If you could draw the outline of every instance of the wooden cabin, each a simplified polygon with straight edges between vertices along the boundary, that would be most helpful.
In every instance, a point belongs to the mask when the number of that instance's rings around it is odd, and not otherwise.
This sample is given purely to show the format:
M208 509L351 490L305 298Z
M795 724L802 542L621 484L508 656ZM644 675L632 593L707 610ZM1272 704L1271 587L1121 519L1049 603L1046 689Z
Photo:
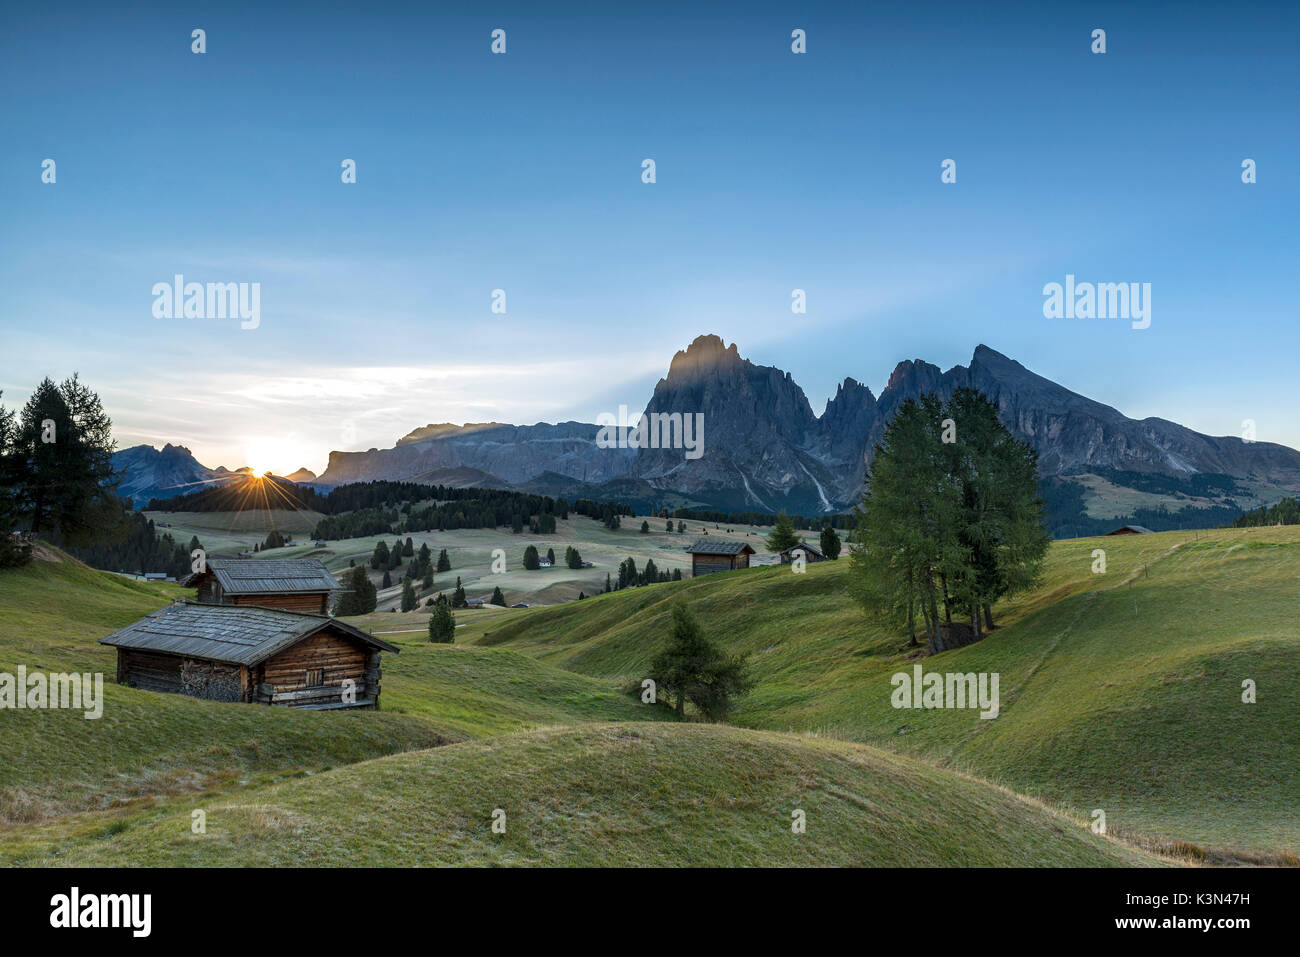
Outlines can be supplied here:
M805 542L801 542L780 552L781 563L788 564L794 560L796 552L803 551L805 562L815 562L825 560L825 555L818 547Z
M1139 525L1124 525L1106 534L1106 536L1137 534L1153 534L1152 530Z
M150 691L185 694L209 700L252 703L319 710L349 708L378 709L381 683L381 652L399 653L396 647L346 623L325 616L244 605L177 602L102 639L101 643L118 648L117 683Z
M207 559L204 571L192 574L181 583L185 586L197 588L197 599L200 603L220 605L253 605L314 614L328 614L330 593L343 588L317 559L233 559L216 557Z
M697 541L686 550L692 554L692 578L705 574L749 567L749 556L755 553L754 549L746 543L705 538Z

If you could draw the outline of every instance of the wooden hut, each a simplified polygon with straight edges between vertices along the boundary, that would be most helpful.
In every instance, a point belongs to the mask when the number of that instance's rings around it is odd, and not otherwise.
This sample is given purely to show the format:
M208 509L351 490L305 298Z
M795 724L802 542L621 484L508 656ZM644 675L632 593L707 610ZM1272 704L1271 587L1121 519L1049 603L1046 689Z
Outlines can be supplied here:
M205 604L228 605L253 605L322 615L328 612L331 592L343 588L317 559L234 559L213 557L207 560L204 571L192 574L182 582L183 586L196 588L198 601Z
M744 542L727 541L705 538L697 541L686 550L692 554L692 577L710 573L749 567L749 556L755 553L753 548Z
M1152 530L1139 525L1124 525L1106 534L1106 536L1137 534L1153 534Z
M177 602L100 640L118 649L117 683L146 690L185 694L203 699L316 709L359 708L377 709L380 696L382 651L398 653L398 648L339 620L319 615L245 605Z
M825 556L818 547L805 542L801 542L780 552L781 563L788 564L794 560L796 552L802 551L805 562L813 562L825 560Z

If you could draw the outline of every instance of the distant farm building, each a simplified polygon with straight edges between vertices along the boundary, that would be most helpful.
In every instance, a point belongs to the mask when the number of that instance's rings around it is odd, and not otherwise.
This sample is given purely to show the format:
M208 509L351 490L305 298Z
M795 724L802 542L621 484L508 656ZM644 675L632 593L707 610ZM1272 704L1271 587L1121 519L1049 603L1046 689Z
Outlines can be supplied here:
M482 608L486 604L485 599L479 598L471 598L466 600L466 607L471 608Z
M1137 534L1153 534L1152 530L1139 525L1124 525L1106 534L1107 536Z
M705 574L749 567L749 556L754 554L754 549L746 543L717 540L706 538L697 541L686 550L692 554L692 576L696 577Z
M788 564L796 558L796 553L802 552L805 562L813 562L825 560L825 556L819 548L804 542L798 544L780 552L781 563Z
M320 615L246 605L181 602L166 607L100 640L118 649L117 683L144 690L184 694L209 700L252 703L318 710L352 708L377 709L380 696L382 651L397 653L399 649L339 620Z
M182 582L184 586L198 588L198 602L219 605L253 605L316 614L327 614L331 592L341 590L341 586L317 559L271 560L209 558L205 570L191 575Z

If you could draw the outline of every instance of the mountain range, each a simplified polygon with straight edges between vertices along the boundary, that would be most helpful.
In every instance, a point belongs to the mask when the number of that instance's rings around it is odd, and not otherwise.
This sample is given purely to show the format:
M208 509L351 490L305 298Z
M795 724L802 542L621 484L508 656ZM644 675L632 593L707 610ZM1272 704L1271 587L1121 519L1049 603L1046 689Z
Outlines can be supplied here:
M847 510L858 501L873 450L892 414L903 401L933 391L945 397L961 385L978 389L997 405L1002 423L1038 450L1041 477L1078 481L1096 514L1141 505L1251 505L1300 491L1300 452L1277 444L1204 435L1162 418L1130 419L1115 409L1060 386L985 345L977 346L969 364L945 370L919 359L899 362L878 398L859 381L846 377L819 416L789 372L750 362L715 335L702 335L675 355L644 409L648 413L702 413L704 454L690 459L679 449L601 448L598 424L571 422L522 426L497 423L430 424L408 432L387 449L330 452L328 468L318 477L302 469L295 477L320 487L383 479L520 489L570 498L616 499L641 507L712 507L735 511L787 511L806 515ZM168 445L161 452L145 445L124 451L115 458L126 477L121 490L140 504L166 487L230 477L229 471L204 469L184 448Z

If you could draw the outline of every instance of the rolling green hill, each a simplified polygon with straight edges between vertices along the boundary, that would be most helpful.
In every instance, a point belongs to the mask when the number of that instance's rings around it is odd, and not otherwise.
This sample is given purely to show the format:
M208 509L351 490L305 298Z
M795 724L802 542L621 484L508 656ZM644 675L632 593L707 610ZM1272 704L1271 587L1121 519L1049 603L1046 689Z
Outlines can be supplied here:
M115 683L115 652L97 639L187 593L175 585L147 584L92 569L42 545L41 560L0 574L0 671L95 672L104 674L102 718L88 721L81 711L19 710L0 712L0 825L43 821L73 811L104 808L191 791L245 786L253 777L317 770L480 735L588 720L604 721L659 716L662 709L646 709L609 682L555 669L514 652L430 645L411 635L394 636L403 653L385 657L383 711L376 713L314 713L212 702L121 687Z
M1163 860L1093 835L1083 826L994 786L865 746L710 725L624 723L530 732L379 759L215 801L185 802L68 836L56 846L0 842L0 853L23 864L241 866L563 865L568 866L905 866L1101 866L1159 864ZM191 810L205 810L207 833L191 833ZM504 811L505 834L491 832L494 810ZM796 809L805 813L806 833L791 830Z
M0 670L105 671L106 713L97 721L58 711L9 711L0 722L0 859L28 863L318 863L1001 864L1152 863L1142 845L1221 861L1294 861L1300 842L1298 648L1294 583L1300 579L1300 528L1262 528L1057 542L1041 588L997 610L1000 628L978 645L919 660L927 671L999 672L1002 713L984 722L973 711L897 710L890 703L892 673L911 670L919 651L874 626L844 595L848 561L812 565L804 576L776 566L639 588L549 608L460 615L456 646L429 646L420 632L387 634L403 651L385 658L383 713L338 714L222 704L120 688L112 682L113 653L96 639L183 593L177 586L146 584L92 570L49 549L29 567L0 573ZM641 680L678 599L691 605L714 638L748 657L757 685L735 713L736 728L679 723L621 690ZM1096 808L1125 844L1093 837L1085 826ZM208 835L191 837L187 822L194 807L210 811ZM486 827L493 807L503 807L512 823L504 838ZM791 835L788 818L796 806L808 811L808 834ZM1258 704L1240 702L1245 678L1258 683ZM1096 548L1106 549L1107 572L1092 574Z
M1300 776L1300 639L1297 628L1300 528L1263 528L1141 535L1053 543L1042 588L998 611L1001 627L981 643L924 660L926 671L1000 673L1001 715L985 722L974 711L893 709L890 676L913 667L902 637L878 630L845 595L846 562L815 564L802 577L785 568L754 569L624 592L475 625L459 640L522 650L549 664L624 681L639 680L666 632L669 606L679 598L692 606L715 639L748 657L758 685L733 716L739 726L812 732L883 746L991 780L1084 816L1103 809L1112 830L1167 841L1190 841L1229 856L1300 853ZM1241 703L1243 680L1258 684L1258 703ZM1106 550L1107 573L1091 572L1096 548Z

